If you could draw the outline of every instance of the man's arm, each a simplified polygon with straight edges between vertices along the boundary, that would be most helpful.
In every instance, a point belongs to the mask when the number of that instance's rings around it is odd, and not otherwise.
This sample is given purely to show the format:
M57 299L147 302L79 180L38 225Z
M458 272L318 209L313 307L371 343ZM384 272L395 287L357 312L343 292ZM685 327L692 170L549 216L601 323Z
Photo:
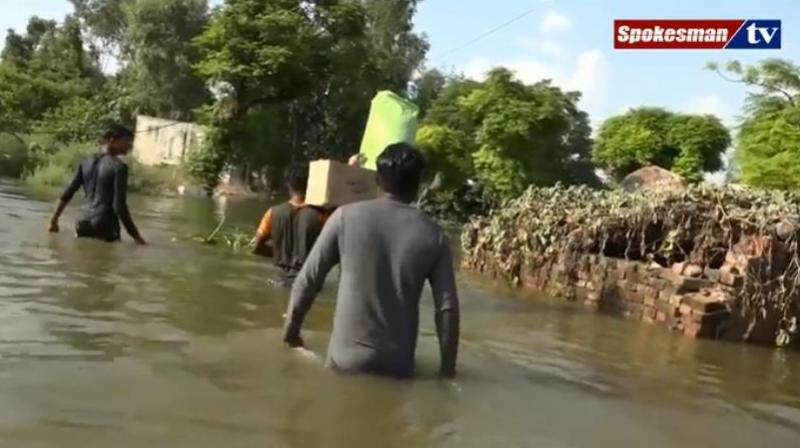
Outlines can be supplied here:
M257 255L268 257L272 257L273 255L272 247L268 245L271 235L271 207L264 215L259 226L254 239L254 246L253 253Z
M340 262L339 241L339 236L343 226L342 210L338 210L328 221L318 238L293 285L284 333L284 341L292 347L302 346L303 342L300 336L300 331L306 314L311 307L324 282L327 275L334 266Z
M59 231L59 224L60 217L66 207L83 184L82 170L79 164L72 179L63 192L56 205L55 211L51 217L49 230L54 233Z
M114 186L114 198L113 205L115 211L127 232L134 240L138 244L144 245L145 243L138 230L130 214L127 204L127 194L128 168L126 164L121 164L115 173Z
M440 255L429 278L433 294L435 309L435 320L440 347L441 361L440 374L445 377L451 378L455 376L460 332L460 309L454 273L452 255L446 238L442 236L441 250Z

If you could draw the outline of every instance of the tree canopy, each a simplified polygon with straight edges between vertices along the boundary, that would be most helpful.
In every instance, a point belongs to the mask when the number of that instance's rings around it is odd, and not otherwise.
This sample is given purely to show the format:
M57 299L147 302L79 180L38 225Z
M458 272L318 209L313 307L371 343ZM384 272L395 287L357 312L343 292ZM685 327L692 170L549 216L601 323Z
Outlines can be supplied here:
M735 60L722 67L715 64L709 64L709 68L717 71L730 81L739 82L756 90L749 92L737 136L734 158L740 180L746 184L758 187L794 190L800 188L800 67L788 61L779 59L768 59L756 65L744 66Z
M505 197L518 194L529 185L552 185L558 182L569 183L599 183L588 160L591 144L588 116L576 106L581 95L576 92L564 92L546 80L530 85L522 84L508 69L498 68L491 71L484 82L455 78L450 80L430 107L426 119L418 133L418 144L428 155L435 169L443 172L448 182L459 182L468 177L475 177L497 194Z
M598 166L606 170L618 180L643 166L654 165L676 172L692 183L702 181L704 172L713 172L721 170L724 165L722 157L731 143L729 132L719 119L711 115L695 115L674 113L661 108L641 107L608 119L601 126L598 132L597 141L592 151L592 158Z

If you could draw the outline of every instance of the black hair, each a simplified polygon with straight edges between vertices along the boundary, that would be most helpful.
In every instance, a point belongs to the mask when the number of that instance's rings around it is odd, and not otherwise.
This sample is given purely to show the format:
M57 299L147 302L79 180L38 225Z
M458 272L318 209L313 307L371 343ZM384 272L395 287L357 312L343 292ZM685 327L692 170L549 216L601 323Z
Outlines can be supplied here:
M293 193L305 195L307 187L309 174L309 168L307 164L294 164L285 169L284 176L285 183L290 192Z
M117 139L124 138L128 138L132 139L134 137L134 133L129 129L121 125L117 124L112 124L107 128L102 137L104 142L110 142Z
M403 143L397 143L388 146L379 156L377 160L377 175L378 183L382 190L397 197L408 199L414 197L418 192L425 164L424 156L409 144Z

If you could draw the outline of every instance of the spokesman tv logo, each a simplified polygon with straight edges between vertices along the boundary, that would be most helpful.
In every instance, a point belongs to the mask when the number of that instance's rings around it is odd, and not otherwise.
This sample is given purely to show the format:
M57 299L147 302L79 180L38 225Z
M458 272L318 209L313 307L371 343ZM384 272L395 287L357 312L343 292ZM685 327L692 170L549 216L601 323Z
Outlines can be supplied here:
M781 49L781 20L614 20L614 49Z

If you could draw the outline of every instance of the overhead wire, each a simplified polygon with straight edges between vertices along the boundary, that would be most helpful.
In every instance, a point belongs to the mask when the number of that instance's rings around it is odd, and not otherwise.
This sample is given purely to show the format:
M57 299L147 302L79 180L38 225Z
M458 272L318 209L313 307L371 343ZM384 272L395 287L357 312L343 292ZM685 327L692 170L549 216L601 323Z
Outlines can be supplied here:
M538 7L522 12L511 19L499 25L456 47L442 53L435 55L434 59L442 59L466 48L490 36L512 24L536 12L539 8Z

